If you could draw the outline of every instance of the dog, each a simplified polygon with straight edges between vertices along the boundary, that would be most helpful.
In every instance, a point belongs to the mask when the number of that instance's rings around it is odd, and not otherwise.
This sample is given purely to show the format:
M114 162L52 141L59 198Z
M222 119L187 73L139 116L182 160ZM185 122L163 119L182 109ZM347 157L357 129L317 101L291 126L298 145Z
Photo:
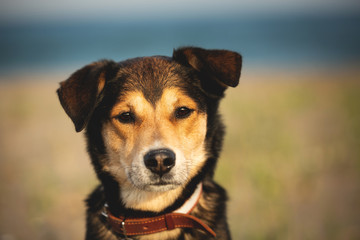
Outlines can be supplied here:
M159 56L135 58L119 62L104 60L87 65L73 73L69 78L61 83L57 92L61 105L74 124L77 132L84 130L87 142L87 149L100 184L87 198L86 240L149 239L231 239L226 216L227 192L212 179L222 145L224 128L218 109L219 103L228 87L238 86L242 65L242 56L236 52L224 50L209 50L193 47L183 47L174 50L172 57Z

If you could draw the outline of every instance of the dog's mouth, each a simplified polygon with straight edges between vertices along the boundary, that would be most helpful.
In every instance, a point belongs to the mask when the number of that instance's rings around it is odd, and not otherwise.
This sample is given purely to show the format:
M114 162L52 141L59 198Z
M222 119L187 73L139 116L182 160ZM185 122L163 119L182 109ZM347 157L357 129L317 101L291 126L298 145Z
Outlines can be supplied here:
M171 181L167 181L160 179L158 181L150 184L149 185L156 186L160 186L175 185L179 185Z
M151 187L161 187L174 188L182 184L178 182L177 182L171 177L164 175L166 176L161 177L157 176L152 179L151 180L147 185Z
M175 189L176 188L180 185L178 184L177 184L166 182L160 181L160 182L148 184L143 186L142 187L143 190L153 192L163 192Z
M163 181L159 181L159 182L151 184L151 185L156 186L163 186L171 184L170 183Z
M148 181L144 181L140 182L133 179L131 179L136 181L132 181L133 185L138 188L142 190L154 192L159 192L171 190L176 188L183 184L181 183L183 182L177 181L171 177L170 176L166 177L165 176L161 177L157 176L153 176L152 178L148 179Z

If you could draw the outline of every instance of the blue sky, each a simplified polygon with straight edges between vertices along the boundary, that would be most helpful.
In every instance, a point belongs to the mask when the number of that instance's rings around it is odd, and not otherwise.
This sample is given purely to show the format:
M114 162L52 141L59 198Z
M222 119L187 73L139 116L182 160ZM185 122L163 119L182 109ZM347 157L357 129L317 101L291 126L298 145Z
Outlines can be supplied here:
M59 1L43 0L0 0L0 20L27 20L92 19L106 18L115 19L175 18L214 17L234 16L242 14L286 13L297 12L347 12L356 10L360 10L360 0L255 0L182 0L99 0L95 1L91 0L63 0Z

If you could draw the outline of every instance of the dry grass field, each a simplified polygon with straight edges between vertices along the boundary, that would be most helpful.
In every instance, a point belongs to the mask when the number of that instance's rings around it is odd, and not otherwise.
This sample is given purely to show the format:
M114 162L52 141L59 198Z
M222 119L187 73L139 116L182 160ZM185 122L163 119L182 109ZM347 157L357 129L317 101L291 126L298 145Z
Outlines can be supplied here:
M298 72L254 71L244 72L239 88L229 90L221 108L227 128L223 153L217 167L216 178L229 192L228 214L233 238L250 240L267 239L317 240L322 239L360 239L360 71ZM53 240L74 239L83 239L85 221L83 200L97 182L86 153L83 135L75 133L73 125L60 106L55 93L58 82L66 78L65 74L54 76L7 78L0 79L0 240L45 239Z

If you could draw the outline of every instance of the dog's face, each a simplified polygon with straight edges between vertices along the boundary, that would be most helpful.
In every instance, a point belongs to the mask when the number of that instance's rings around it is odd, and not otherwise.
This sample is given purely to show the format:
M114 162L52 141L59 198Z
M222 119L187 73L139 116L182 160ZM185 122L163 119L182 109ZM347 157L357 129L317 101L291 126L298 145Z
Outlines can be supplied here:
M88 148L96 171L100 179L104 175L109 175L124 189L129 189L133 192L162 192L182 188L201 171L211 154L208 148L213 148L213 137L216 133L217 105L225 90L229 86L235 87L239 81L241 66L241 56L233 52L221 50L206 50L198 48L184 48L174 51L173 58L163 57L155 57L139 58L117 63L110 61L97 62L86 66L76 72L67 80L61 83L58 93L63 107L74 123L77 131L81 131L86 126L88 141Z
M101 131L107 154L107 162L103 169L111 173L121 185L132 185L140 189L148 191L166 191L183 185L194 176L205 160L205 140L207 120L206 105L201 98L194 98L191 94L201 95L201 92L190 88L186 78L175 70L181 66L167 59L155 57L139 59L124 64L117 74L119 81L112 83L122 90L118 91L114 105L109 110L108 120L104 121ZM112 89L117 88L113 85Z

